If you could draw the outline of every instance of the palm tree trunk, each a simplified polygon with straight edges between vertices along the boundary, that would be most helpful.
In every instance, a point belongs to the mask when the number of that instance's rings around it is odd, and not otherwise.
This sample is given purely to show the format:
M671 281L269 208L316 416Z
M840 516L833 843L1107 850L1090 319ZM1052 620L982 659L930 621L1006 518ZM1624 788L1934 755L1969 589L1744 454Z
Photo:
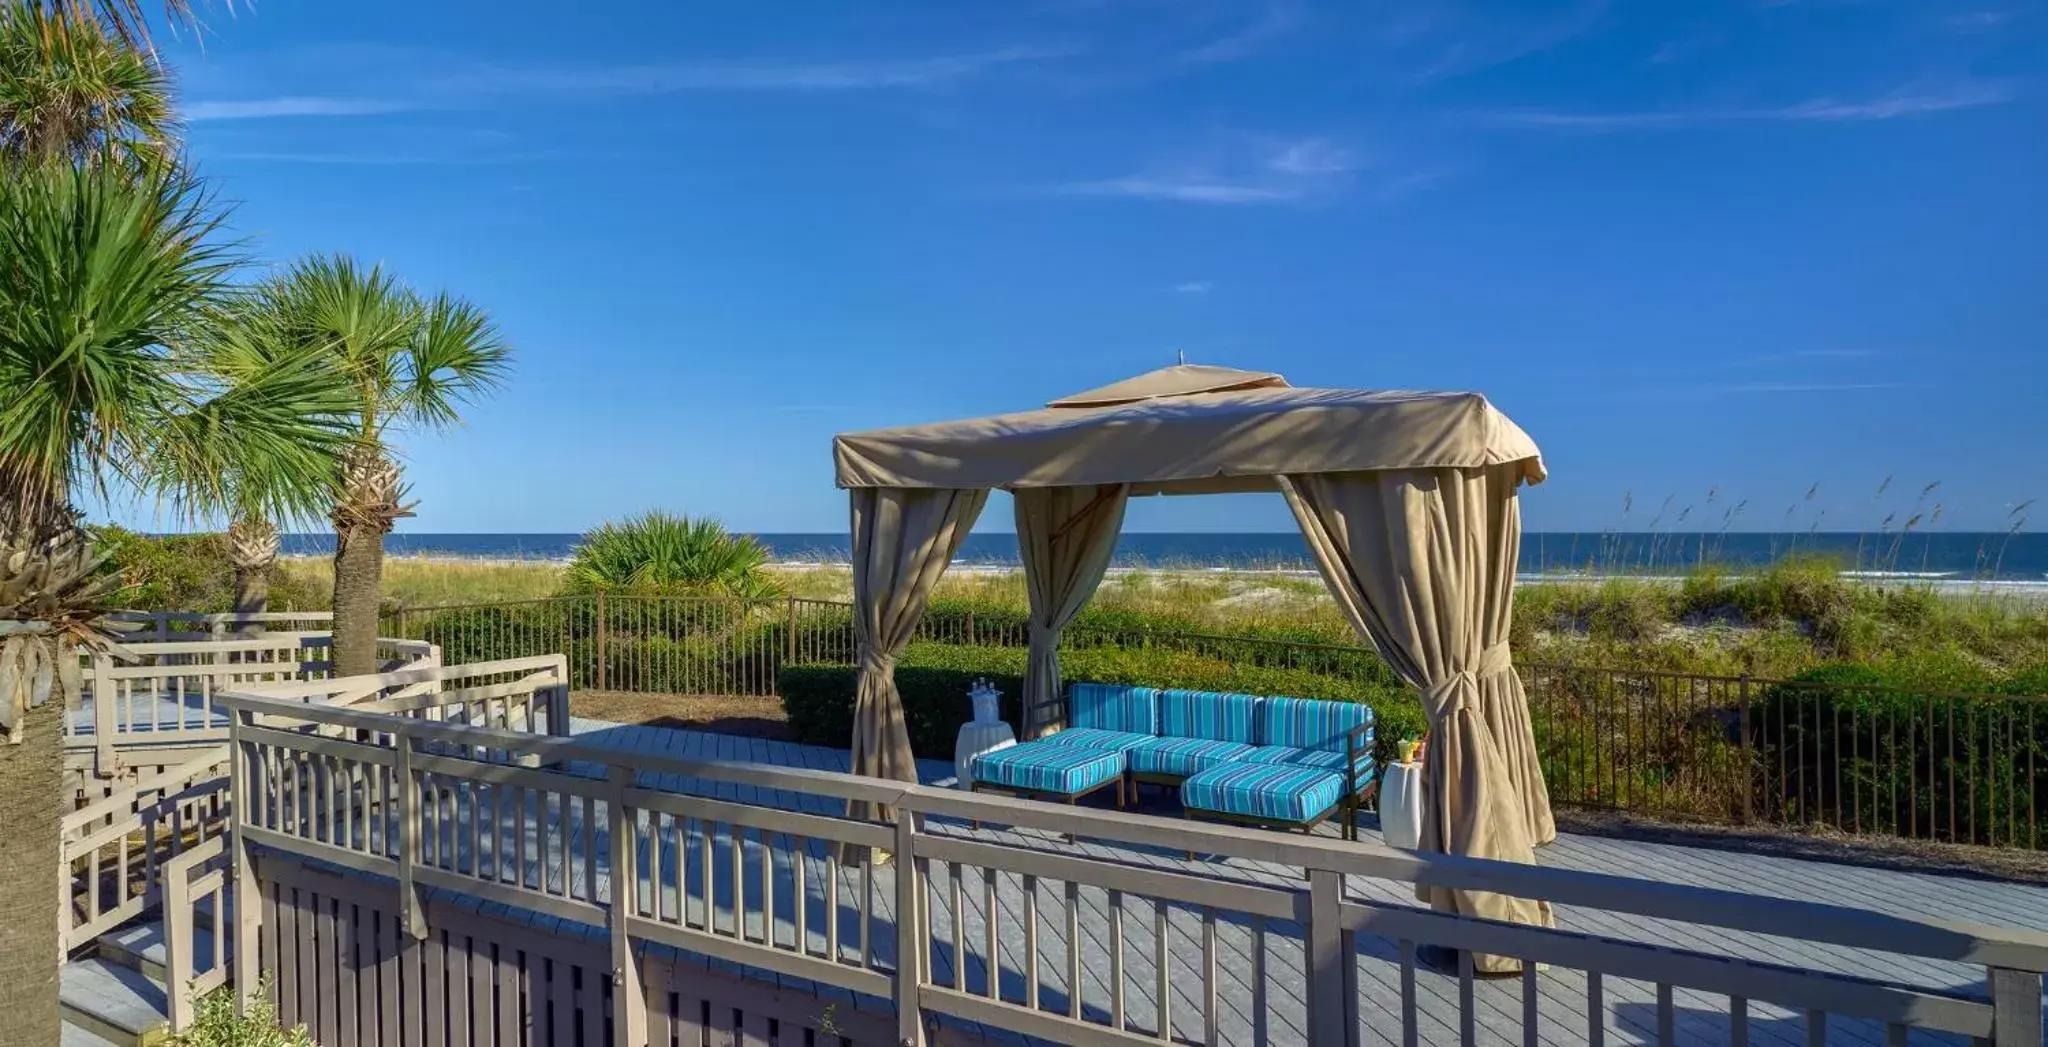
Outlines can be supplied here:
M334 563L333 625L333 671L336 676L376 674L380 666L375 649L380 608L383 538L398 518L412 514L402 500L404 493L401 471L378 444L368 443L353 449L343 465L342 498L331 514L338 538Z
M59 1041L61 1020L58 1004L58 935L59 837L62 802L60 719L65 703L55 698L25 713L21 744L0 744L0 823L7 842L0 850L0 1016L0 1047L55 1044Z
M375 648L380 606L383 527L359 524L338 529L334 563L333 626L333 671L336 676L372 675L380 669Z
M239 615L259 615L267 612L269 575L278 553L278 532L270 522L259 515L246 515L230 524L227 534L228 553L235 572L235 593L233 611ZM260 624L249 624L238 629L241 636L256 636L264 630Z
M259 615L267 612L269 580L267 568L245 568L238 566L235 573L235 591L233 612L238 615ZM261 632L261 625L247 627L245 631Z

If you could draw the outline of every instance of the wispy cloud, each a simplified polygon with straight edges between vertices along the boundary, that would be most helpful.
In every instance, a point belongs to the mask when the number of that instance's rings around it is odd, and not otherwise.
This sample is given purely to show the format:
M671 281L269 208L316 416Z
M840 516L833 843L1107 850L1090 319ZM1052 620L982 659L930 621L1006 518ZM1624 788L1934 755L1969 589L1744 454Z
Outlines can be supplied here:
M1353 154L1320 137L1267 143L1264 148L1234 155L1229 162L1163 167L1157 172L1067 183L1052 190L1059 195L1113 197L1215 205L1251 205L1288 203L1326 196L1340 187L1346 176L1361 166Z
M1326 140L1318 138L1305 140L1286 145L1267 159L1266 165L1270 170L1284 174L1310 176L1337 174L1355 169L1358 165L1356 159L1347 151L1334 146Z
M1695 391L1722 394L1787 394L1851 392L1902 388L1905 383L1889 382L1855 382L1839 383L1817 382L1763 382L1712 386L1694 387Z
M1024 47L900 60L810 63L734 62L582 67L518 67L443 61L437 67L453 70L421 76L402 63L387 71L375 69L381 82L398 85L387 97L369 98L293 95L251 99L199 100L185 106L185 119L195 122L267 118L360 116L411 110L470 108L510 97L582 99L689 92L815 93L935 89L962 82L1003 67L1059 58L1076 53L1075 47Z
M1186 295L1198 295L1207 294L1212 288L1212 284L1207 281L1188 281L1176 285L1172 288L1176 293Z
M341 117L380 114L419 108L418 103L386 99L304 96L284 96L257 99L198 101L184 105L182 116L188 122L199 122L287 117Z
M260 151L221 151L207 153L209 159L231 162L345 166L470 166L484 167L519 164L559 158L566 154L550 151L485 155L465 155L381 153Z
M2018 19L2018 12L2010 10L1977 10L1950 15L1941 20L1942 27L1953 33L1970 34L1992 32Z
M552 68L482 67L447 78L442 85L446 89L478 93L621 94L696 91L761 92L824 92L932 88L960 81L1006 66L1064 57L1076 53L1074 46L1053 47L1015 47L991 51L901 60L823 63L716 63Z
M1862 101L1819 98L1788 105L1772 107L1597 113L1526 110L1489 111L1478 115L1484 122L1497 126L1526 129L1602 133L1679 128L1718 123L1761 122L1800 123L1847 123L1872 122L1998 105L2013 100L2016 91L2009 85L2001 83L1969 83L1933 89L1909 89Z
M1211 41L1182 51L1178 58L1189 64L1210 64L1242 60L1265 51L1271 43L1296 31L1305 21L1303 13L1296 4L1288 2L1270 2L1256 20L1241 28Z
M1069 183L1056 189L1061 195L1124 197L1190 203L1217 204L1270 204L1298 199L1301 193L1289 189L1217 181L1201 177L1163 178L1129 177Z
M1825 348L1796 350L1745 357L1729 361L1731 366L1761 366L1782 364L1876 359L1892 355L1883 350L1868 348Z

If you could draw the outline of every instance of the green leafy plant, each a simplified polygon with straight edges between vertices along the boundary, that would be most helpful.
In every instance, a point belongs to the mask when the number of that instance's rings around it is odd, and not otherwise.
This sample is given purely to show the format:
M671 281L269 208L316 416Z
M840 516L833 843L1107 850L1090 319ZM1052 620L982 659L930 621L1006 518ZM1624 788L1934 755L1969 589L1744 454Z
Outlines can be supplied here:
M168 1047L314 1047L316 1041L304 1024L286 1028L281 1024L275 1007L270 1001L270 980L267 974L239 1005L231 986L222 986L210 992L193 996L194 1018L189 1028L167 1040Z
M656 510L620 521L608 522L587 534L576 548L567 571L567 585L571 592L620 592L639 595L720 596L746 600L767 599L780 595L780 588L763 571L769 552L755 537L730 533L714 518L673 514Z

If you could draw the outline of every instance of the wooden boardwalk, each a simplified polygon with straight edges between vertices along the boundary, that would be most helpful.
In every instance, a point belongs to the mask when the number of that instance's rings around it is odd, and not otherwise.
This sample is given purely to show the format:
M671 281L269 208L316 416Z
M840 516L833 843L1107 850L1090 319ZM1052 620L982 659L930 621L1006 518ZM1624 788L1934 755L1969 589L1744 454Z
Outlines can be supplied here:
M1564 836L1538 854L1541 864L1936 918L2048 931L2048 888L1588 837ZM1595 1003L1583 973L1546 970L1528 986L1520 979L1476 982L1469 1012L1462 1006L1459 978L1422 970L1415 982L1421 1043L1458 1042L1468 1012L1474 1042L1508 1044L1652 1043L1658 1041L1656 986L1611 977L1600 980ZM1168 985L1168 1026L1173 1038L1199 1043L1203 1035L1199 970L1205 956L1199 913L1096 892L1084 895L1077 931L1082 1009L1107 1018L1114 956L1122 963L1128 1029L1153 1034L1159 1029L1158 985ZM1606 912L1563 908L1557 914L1561 929L1982 996L1985 972L1977 968ZM1217 1038L1228 1045L1302 1045L1305 1009L1300 929L1281 923L1260 934L1226 916L1218 926L1215 947L1222 994ZM625 751L844 772L846 751L726 735L581 720L573 724L578 740ZM1300 871L1234 859L1225 861L1075 841L1036 831L933 823L931 833L984 839L1246 883L1299 887ZM956 971L948 894L951 869L933 865L933 979L982 993L990 976L979 944L990 939L981 870L967 870L961 903L966 963ZM795 909L802 904L814 953L826 953L823 845L794 853L773 842L768 860L777 939L795 942ZM1361 935L1358 984L1364 1014L1361 1044L1395 1044L1401 1040L1401 971L1395 942ZM994 879L998 983L1006 1000L1022 1002L1026 967L1025 886L1021 878L1000 872ZM1069 949L1055 888L1039 883L1037 940L1042 1009L1067 1012ZM665 775L643 775L642 787L828 815L840 814L839 803L822 797ZM1699 1045L1731 1043L1730 1000L1677 989L1674 1042ZM1807 1016L1751 1003L1746 1026L1748 1042L1778 1047L1809 1042ZM728 845L716 841L640 855L643 877L659 861L668 883L678 862L688 871L734 859ZM694 958L846 1007L886 1010L888 1004L791 978ZM893 869L875 870L876 959L893 963ZM609 897L609 869L550 868L545 875L577 896ZM1829 1045L1887 1047L1884 1028L1872 1023L1832 1019L1825 1030ZM1345 890L1360 897L1412 905L1408 884L1352 876ZM741 867L748 898L761 896L760 844L749 840ZM579 934L553 918L480 902L481 910ZM999 1042L1024 1042L1007 1031L962 1024L957 1031ZM1162 920L1172 943L1163 979L1153 957ZM925 762L926 783L950 781L951 766ZM854 870L841 870L842 898L864 889ZM717 921L729 927L733 905L727 891L716 898ZM755 936L761 934L759 904L740 907ZM1162 813L1175 813L1170 797L1151 789L1147 798ZM797 861L805 863L805 898L797 900ZM857 935L848 928L840 943L850 960ZM572 829L600 833L605 820L593 814L594 825ZM656 903L674 911L671 891Z

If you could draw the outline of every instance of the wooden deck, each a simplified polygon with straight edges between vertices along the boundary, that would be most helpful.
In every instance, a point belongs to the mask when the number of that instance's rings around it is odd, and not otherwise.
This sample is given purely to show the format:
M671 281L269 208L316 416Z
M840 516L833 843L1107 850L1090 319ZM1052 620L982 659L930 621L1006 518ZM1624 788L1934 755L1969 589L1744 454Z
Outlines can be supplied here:
M1990 925L2048 930L2048 888L1579 836L1564 836L1538 854L1545 865ZM1120 955L1130 1029L1158 1030L1157 985L1169 985L1169 1028L1176 1039L1201 1041L1202 1001L1183 994L1202 984L1203 930L1197 913L1173 907L1162 915L1145 899L1124 898L1118 918L1099 894L1078 920L1082 1006L1089 1013L1107 1014L1113 952ZM1553 969L1535 978L1475 983L1472 1038L1479 1043L1650 1043L1659 1040L1656 986L1612 977L1601 979L1595 1004L1583 973ZM1982 996L1984 969L1613 913L1563 908L1556 915L1564 929ZM1246 925L1225 920L1217 928L1215 947L1223 1003L1216 1033L1228 1044L1303 1044L1306 1013L1299 928L1277 924L1259 940ZM681 730L577 720L572 727L579 740L622 751L844 772L849 754L840 750ZM1248 883L1300 886L1299 871L1240 860L1217 861L1060 838L1038 831L936 824L931 833L990 840ZM1393 1044L1401 1040L1401 968L1393 941L1360 936L1361 1043ZM994 877L1003 996L1021 1000L1026 967L1023 881L1006 873ZM815 796L663 775L643 777L641 786L813 813L839 814L839 803ZM1457 1042L1461 1033L1460 979L1424 970L1416 978L1420 1042ZM1689 1044L1731 1044L1730 999L1678 989L1673 1041ZM1042 915L1036 933L1042 1009L1068 1010L1066 928ZM1807 1016L1751 1003L1746 1024L1749 1043L1786 1046L1814 1041ZM783 849L771 856L777 938L794 942L798 856ZM807 936L821 955L826 921L821 853L805 853ZM878 958L893 958L893 869L876 871L877 914L885 923L874 944ZM962 899L966 943L989 940L980 875L970 872ZM1825 1043L1887 1047L1882 1025L1837 1019L1826 1024ZM887 1003L764 972L740 971L856 1009L887 1009ZM933 905L935 981L955 982L947 904ZM1354 896L1411 904L1408 884L1352 876L1345 887ZM551 868L550 880L596 884L599 897L609 897L608 871ZM957 980L968 992L982 992L989 976L976 944ZM1162 980L1151 953L1161 919L1174 943ZM481 902L479 908L552 928L559 920ZM1004 1030L962 1024L956 1031L1000 1042L1023 1042ZM696 868L708 857L692 846L658 860ZM756 844L744 863L748 897L760 892ZM923 764L927 783L950 781L951 766ZM1162 813L1176 813L1169 796L1154 789L1146 799ZM1040 884L1039 913L1058 908L1051 888ZM946 894L947 869L934 865L935 896ZM861 888L850 869L840 872L847 897ZM731 898L719 897L718 909L729 922ZM1525 1035L1525 1014L1537 1015L1534 1035ZM1120 925L1125 948L1111 948ZM728 847L708 856L723 865ZM760 912L747 916L758 935Z

